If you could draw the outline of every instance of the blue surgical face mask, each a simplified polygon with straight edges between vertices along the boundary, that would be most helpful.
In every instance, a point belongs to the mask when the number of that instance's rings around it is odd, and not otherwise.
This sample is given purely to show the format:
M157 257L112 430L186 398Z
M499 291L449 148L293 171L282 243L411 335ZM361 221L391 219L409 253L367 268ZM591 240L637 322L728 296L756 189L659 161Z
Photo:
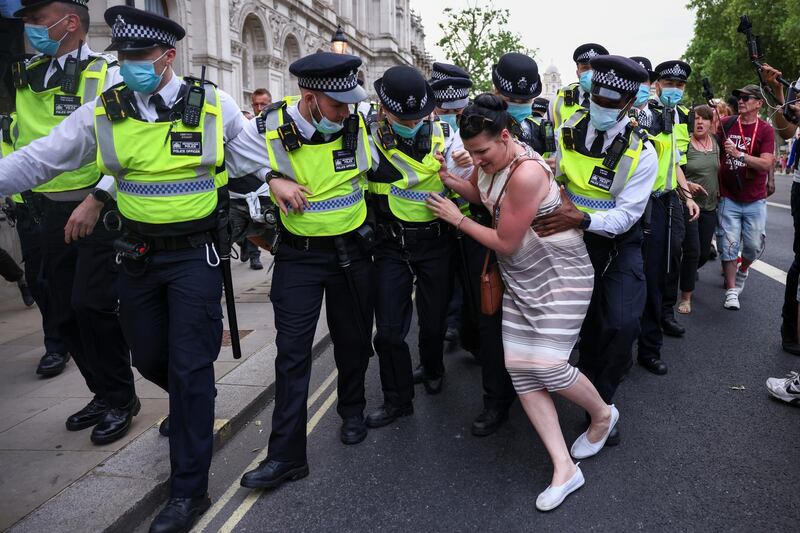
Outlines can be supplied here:
M420 121L412 127L405 126L396 122L392 122L391 125L394 132L399 136L403 138L409 139L414 138L417 133L421 128L423 124L423 121Z
M522 123L523 120L527 118L532 114L532 110L531 103L516 103L508 102L508 107L507 111L518 123Z
M50 38L49 34L49 30L67 18L67 16L63 16L60 20L49 26L25 24L25 32L27 37L33 48L39 52L49 56L55 56L61 43L66 37L68 33L66 33L57 41Z
M439 115L439 119L444 122L448 124L453 132L458 130L458 114L442 114L444 115Z
M682 89L671 87L662 88L660 96L660 100L663 105L667 107L675 107L679 103L683 96L684 90Z
M618 122L621 109L611 108L607 108L597 105L594 101L590 101L590 106L589 110L591 123L596 130L606 132Z
M120 68L120 73L126 85L133 90L142 93L151 93L157 89L168 66L166 66L159 76L155 72L154 63L166 55L167 51L153 61L146 60L140 61L124 60Z
M589 70L584 72L579 75L579 83L581 87L584 91L589 92L591 91L592 83L592 77L593 71Z
M317 131L325 135L331 135L337 133L343 129L343 123L337 123L329 119L322 114L315 96L315 105L322 119L318 122L314 117L313 113L311 113L312 123Z
M648 102L650 94L650 85L642 83L636 95L636 98L633 104L638 107Z

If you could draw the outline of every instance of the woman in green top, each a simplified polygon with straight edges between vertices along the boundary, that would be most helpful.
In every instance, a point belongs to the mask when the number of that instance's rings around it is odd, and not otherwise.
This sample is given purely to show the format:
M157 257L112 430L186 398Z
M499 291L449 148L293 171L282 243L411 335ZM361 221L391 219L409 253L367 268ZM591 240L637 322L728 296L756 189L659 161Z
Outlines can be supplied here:
M686 232L682 247L683 253L680 276L681 297L677 309L679 313L687 314L691 312L691 300L695 285L697 270L705 264L710 256L711 241L717 224L718 181L717 174L719 163L719 145L711 130L713 116L711 108L705 104L694 108L695 119L693 132L691 136L687 154L687 163L684 170L691 191L701 210L699 218L692 223L686 217Z

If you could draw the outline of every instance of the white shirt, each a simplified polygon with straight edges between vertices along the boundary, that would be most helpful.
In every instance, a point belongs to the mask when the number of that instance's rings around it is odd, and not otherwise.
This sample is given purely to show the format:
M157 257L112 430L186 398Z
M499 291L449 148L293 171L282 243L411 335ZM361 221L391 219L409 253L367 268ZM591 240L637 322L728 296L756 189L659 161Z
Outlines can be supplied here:
M64 172L79 168L96 160L97 149L94 124L95 99L84 104L51 131L49 135L34 141L22 149L0 160L0 194L6 195L26 190L46 182ZM242 129L245 121L238 106L230 96L223 91L218 91L222 110L224 141L229 141L237 136ZM158 92L169 106L174 102L182 81L174 74L169 82ZM149 103L149 94L143 95L135 93L142 117L151 122L155 121L156 113L154 104Z
M609 210L590 214L591 221L588 231L607 237L612 237L625 233L642 217L653 188L658 170L658 157L652 144L648 141L645 145L635 171L615 200L615 207ZM607 150L616 135L624 130L630 120L626 116L606 132L603 150ZM585 143L588 150L597 135L597 130L589 123ZM556 156L556 169L560 171L560 144L558 142Z
M455 176L465 180L469 180L475 167L471 165L464 167L460 166L454 161L453 156L454 153L464 150L463 140L461 139L459 131L453 132L451 127L451 134L446 143L444 154L448 171Z

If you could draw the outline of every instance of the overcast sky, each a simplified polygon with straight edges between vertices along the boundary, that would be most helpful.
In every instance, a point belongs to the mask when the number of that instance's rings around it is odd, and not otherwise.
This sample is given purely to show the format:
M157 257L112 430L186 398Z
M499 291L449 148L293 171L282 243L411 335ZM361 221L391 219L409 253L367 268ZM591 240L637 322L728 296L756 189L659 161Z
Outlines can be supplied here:
M648 57L655 67L661 61L680 58L693 34L694 13L685 7L687 0L661 0L657 2L646 2L642 0L493 0L495 8L508 8L511 14L508 29L521 35L524 43L534 49L538 48L537 62L542 73L552 61L558 68L564 84L575 81L575 66L572 60L572 53L579 44L590 42L601 43L612 54L628 56L638 55ZM426 48L436 60L445 60L444 53L433 44L443 36L438 24L443 21L443 9L447 7L458 9L475 4L475 0L411 0L411 8L422 16L426 34ZM488 1L480 5L489 5Z

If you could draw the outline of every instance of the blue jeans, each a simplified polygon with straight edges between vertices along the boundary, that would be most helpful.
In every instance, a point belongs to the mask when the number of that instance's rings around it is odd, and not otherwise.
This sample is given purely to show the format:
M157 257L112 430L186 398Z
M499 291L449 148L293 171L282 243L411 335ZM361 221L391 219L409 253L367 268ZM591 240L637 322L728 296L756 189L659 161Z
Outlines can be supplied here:
M740 251L744 260L755 261L760 255L764 248L767 211L766 199L745 203L736 202L728 198L722 197L719 202L718 209L717 243L722 261L735 261Z

